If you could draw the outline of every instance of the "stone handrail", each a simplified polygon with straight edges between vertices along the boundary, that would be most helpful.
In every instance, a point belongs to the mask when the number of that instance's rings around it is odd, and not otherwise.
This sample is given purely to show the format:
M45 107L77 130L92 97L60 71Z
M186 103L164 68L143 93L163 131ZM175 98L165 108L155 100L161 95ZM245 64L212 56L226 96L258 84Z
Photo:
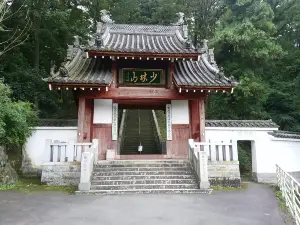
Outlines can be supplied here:
M124 139L124 133L126 126L125 120L126 120L127 111L128 110L124 109L122 115L122 117L119 131L118 144L118 149L117 154L120 155L121 148L123 147Z
M92 143L76 143L72 140L68 141L69 142L58 141L54 141L50 139L47 139L45 145L45 153L44 162L81 162L82 152L84 152L94 144Z
M209 141L204 143L202 142L195 142L195 147L201 149L201 151L205 151L207 153L209 162L210 161L238 161L237 141L230 140L230 142L207 140Z
M156 141L157 143L157 145L161 152L159 153L163 153L163 143L160 129L157 119L156 115L155 110L152 110L152 115L153 125L154 123L153 128L154 132Z
M210 186L208 178L208 165L207 167L208 161L208 155L206 151L201 151L202 145L204 148L204 143L194 142L194 140L193 139L189 139L188 144L188 157L192 167L195 172L196 173L199 184L200 189L208 189Z
M295 220L296 224L296 225L300 225L300 183L289 174L277 165L276 166L276 172L278 181L278 185L286 202L286 204Z
M93 165L97 163L98 141L97 139L94 139L92 143L92 146L84 152L82 154L81 166L80 183L78 187L79 191L89 191L91 187L91 178L93 171Z

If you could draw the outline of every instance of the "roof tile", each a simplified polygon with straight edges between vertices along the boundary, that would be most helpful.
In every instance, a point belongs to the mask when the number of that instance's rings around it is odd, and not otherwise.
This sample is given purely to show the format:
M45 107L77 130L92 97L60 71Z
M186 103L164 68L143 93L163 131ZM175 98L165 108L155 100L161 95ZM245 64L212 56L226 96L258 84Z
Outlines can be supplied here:
M258 128L278 128L279 126L271 120L206 120L206 127L239 127Z
M102 40L102 46L98 46L94 44L85 50L93 51L91 50L110 52L118 52L135 53L139 52L156 53L180 54L185 53L187 54L192 53L200 53L197 49L193 47L187 47L187 39L183 38L183 25L172 25L168 26L156 25L146 25L124 24L103 24L101 28L98 32L100 33Z
M270 135L276 138L292 139L300 139L300 132L296 132L282 131L272 131L274 132L269 132L269 136Z

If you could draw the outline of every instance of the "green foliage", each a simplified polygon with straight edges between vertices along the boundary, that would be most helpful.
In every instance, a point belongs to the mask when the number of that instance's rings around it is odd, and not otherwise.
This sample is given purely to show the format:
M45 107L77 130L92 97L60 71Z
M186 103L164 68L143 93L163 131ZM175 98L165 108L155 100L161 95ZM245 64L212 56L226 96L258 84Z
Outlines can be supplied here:
M32 193L41 192L52 191L50 192L57 191L62 192L68 194L73 194L76 190L77 188L74 186L63 186L65 187L59 186L54 186L42 185L39 178L35 179L27 179L23 178L16 184L10 184L12 185L6 184L0 184L0 191L19 191L23 193L29 194Z
M300 131L300 64L300 0L264 0L260 1L248 0L200 0L183 1L179 0L80 0L30 0L24 1L14 0L8 12L9 19L1 22L1 28L22 29L26 26L28 19L31 23L26 42L9 51L1 58L0 75L11 88L13 92L12 97L14 101L24 101L32 103L39 112L39 116L43 118L67 118L72 119L77 117L76 105L71 92L50 92L46 83L41 79L49 76L50 69L53 64L59 65L65 58L67 45L72 44L74 35L80 36L81 42L87 41L87 36L96 30L97 23L100 19L100 11L105 8L112 13L112 19L119 23L170 24L177 20L175 14L180 11L185 13L187 19L191 29L190 35L195 45L199 44L202 39L209 39L210 45L215 48L217 64L224 69L226 76L234 76L240 83L233 94L215 95L208 96L207 107L207 118L212 119L273 119L282 129L296 131ZM0 43L5 42L10 36L9 32L0 31Z
M247 141L241 142L239 140L238 145L238 154L240 169L241 175L251 175L252 170L252 166L251 149L251 142Z
M10 97L11 95L11 90L4 84L0 83L0 145L9 145L13 144L22 145L25 143L27 138L31 135L31 131L30 127L36 123L37 119L37 113L32 109L32 105L30 103L18 101L16 102L12 101Z

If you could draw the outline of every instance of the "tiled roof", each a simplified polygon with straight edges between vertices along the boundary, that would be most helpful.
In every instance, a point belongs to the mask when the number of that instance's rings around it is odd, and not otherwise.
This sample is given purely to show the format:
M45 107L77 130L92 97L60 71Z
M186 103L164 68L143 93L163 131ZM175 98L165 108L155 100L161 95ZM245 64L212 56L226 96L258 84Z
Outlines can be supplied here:
M243 127L248 128L246 127L253 128L278 128L279 126L271 120L206 120L206 127Z
M177 86L192 86L196 88L198 86L215 86L230 87L237 85L224 76L222 76L217 68L212 68L212 65L207 65L208 61L205 62L205 56L202 56L200 61L184 61L176 62L175 66L174 77L175 82Z
M184 31L184 25L172 25L168 26L156 25L144 25L99 23L97 32L100 45L96 45L96 41L89 47L85 50L92 51L110 52L143 53L150 53L181 54L192 54L190 53L199 54L198 50L188 43L187 35Z
M104 86L109 85L112 81L111 64L111 60L102 60L99 58L86 58L86 54L79 48L69 47L68 53L68 57L69 61L61 68L56 72L52 71L52 77L43 80L53 83L68 84L95 84Z
M300 139L300 132L296 132L280 131L272 131L274 132L269 132L270 135L277 138L295 139Z
M78 120L76 119L67 119L69 120L63 119L40 119L38 125L41 127L77 127L78 125Z

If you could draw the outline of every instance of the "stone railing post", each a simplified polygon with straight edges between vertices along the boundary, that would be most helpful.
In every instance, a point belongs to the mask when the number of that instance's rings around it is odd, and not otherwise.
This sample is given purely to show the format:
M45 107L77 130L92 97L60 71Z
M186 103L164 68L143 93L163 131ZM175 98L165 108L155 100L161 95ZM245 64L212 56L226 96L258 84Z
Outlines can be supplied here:
M189 139L188 142L188 156L190 163L192 159L192 154L195 154L191 151L193 151L194 141L193 139Z
M43 156L44 160L44 162L50 162L51 160L52 158L53 160L53 154L52 156L53 152L52 154L51 149L52 140L50 139L46 139L45 144L44 158Z
M93 139L92 142L92 147L94 150L93 154L94 152L94 164L97 164L98 160L98 156L99 146L98 148L99 144L99 140L97 139Z
M203 151L200 151L198 154L199 171L200 189L207 189L211 186L210 185L208 178L208 156L207 152Z
M91 176L93 168L93 153L89 152L84 152L82 153L81 164L81 170L80 181L79 188L78 186L79 191L89 191L91 187Z

